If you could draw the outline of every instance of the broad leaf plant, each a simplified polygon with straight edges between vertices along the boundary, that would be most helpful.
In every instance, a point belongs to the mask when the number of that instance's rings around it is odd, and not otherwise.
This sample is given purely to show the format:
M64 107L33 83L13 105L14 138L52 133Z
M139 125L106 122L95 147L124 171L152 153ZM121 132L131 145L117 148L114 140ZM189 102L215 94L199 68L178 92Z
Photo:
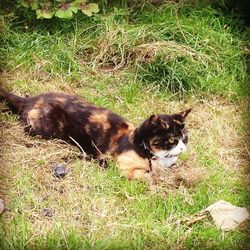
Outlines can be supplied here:
M36 12L37 19L50 19L55 16L56 17L64 19L68 19L72 17L73 15L79 11L80 11L84 14L90 17L94 14L98 13L99 12L99 8L98 4L94 3L91 3L86 0L77 0L73 1L63 0L42 0L44 1L36 0L19 0L19 4L25 8L29 8Z

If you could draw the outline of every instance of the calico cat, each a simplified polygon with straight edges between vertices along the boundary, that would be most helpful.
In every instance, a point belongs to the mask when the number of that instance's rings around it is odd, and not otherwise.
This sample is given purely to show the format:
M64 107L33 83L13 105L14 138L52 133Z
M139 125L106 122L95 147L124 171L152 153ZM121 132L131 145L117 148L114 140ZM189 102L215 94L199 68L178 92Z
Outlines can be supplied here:
M116 160L123 175L130 179L143 178L149 176L154 166L169 167L175 163L179 154L185 150L188 139L187 131L184 127L185 120L191 109L176 114L168 115L164 114L152 115L147 119L137 128L118 115L107 109L90 103L78 97L70 95L58 93L47 93L29 97L22 97L14 95L0 88L0 100L5 100L13 111L19 114L21 122L26 132L32 135L39 135L45 138L58 138L76 144L88 155L98 160L101 165L106 166L105 154L112 155Z

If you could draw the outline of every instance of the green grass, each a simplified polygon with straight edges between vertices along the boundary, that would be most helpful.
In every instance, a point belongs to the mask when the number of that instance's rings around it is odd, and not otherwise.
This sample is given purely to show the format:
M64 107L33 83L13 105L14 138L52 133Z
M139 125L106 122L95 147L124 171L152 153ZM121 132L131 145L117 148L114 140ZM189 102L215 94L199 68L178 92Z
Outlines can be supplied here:
M39 21L34 24L16 17L12 14L2 13L0 24L0 65L2 72L1 80L4 86L18 94L34 94L46 91L60 91L77 94L99 105L107 107L120 114L136 125L153 113L173 113L189 107L194 107L188 123L190 134L189 150L181 157L179 164L184 169L181 173L184 181L175 188L170 187L163 181L153 185L145 182L130 181L122 177L112 160L107 171L100 170L95 162L86 162L77 158L79 153L76 148L53 141L47 141L29 137L23 133L16 116L9 113L0 113L1 156L0 177L1 196L5 201L7 210L0 216L0 249L245 249L249 248L249 226L232 232L223 233L215 227L211 219L206 219L190 226L180 223L181 219L196 213L218 200L222 199L239 206L250 208L246 179L247 153L245 142L247 137L245 130L249 121L244 97L248 95L246 81L247 76L243 49L246 42L246 34L239 21L209 7L200 8L184 4L167 4L159 7L146 6L139 8L107 9L107 13L91 19L78 16L69 21ZM64 163L71 171L62 181L55 180L50 172L55 163ZM44 208L52 209L53 217L45 217L42 212ZM1 103L0 110L6 106Z

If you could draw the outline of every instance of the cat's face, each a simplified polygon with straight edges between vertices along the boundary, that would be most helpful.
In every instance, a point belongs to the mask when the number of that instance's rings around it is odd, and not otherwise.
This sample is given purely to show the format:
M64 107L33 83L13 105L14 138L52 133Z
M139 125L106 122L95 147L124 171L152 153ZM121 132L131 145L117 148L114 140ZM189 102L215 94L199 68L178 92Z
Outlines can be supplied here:
M187 132L185 129L185 125L184 123L187 116L190 113L191 109L175 114L171 115L166 115L162 114L158 115L153 115L148 119L141 124L140 129L142 133L143 138L146 140L151 151L156 157L160 159L165 158L175 157L182 153L186 149L186 145L188 140Z

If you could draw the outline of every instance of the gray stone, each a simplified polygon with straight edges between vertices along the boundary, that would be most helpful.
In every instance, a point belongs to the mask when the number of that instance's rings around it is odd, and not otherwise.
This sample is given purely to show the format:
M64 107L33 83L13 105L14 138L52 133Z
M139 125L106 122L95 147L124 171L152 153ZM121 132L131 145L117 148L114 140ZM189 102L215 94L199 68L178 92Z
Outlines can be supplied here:
M42 211L43 215L47 217L52 217L53 215L52 210L49 208L44 208Z
M64 178L68 173L68 169L63 165L56 165L53 170L53 176L54 176L61 179L62 178Z

